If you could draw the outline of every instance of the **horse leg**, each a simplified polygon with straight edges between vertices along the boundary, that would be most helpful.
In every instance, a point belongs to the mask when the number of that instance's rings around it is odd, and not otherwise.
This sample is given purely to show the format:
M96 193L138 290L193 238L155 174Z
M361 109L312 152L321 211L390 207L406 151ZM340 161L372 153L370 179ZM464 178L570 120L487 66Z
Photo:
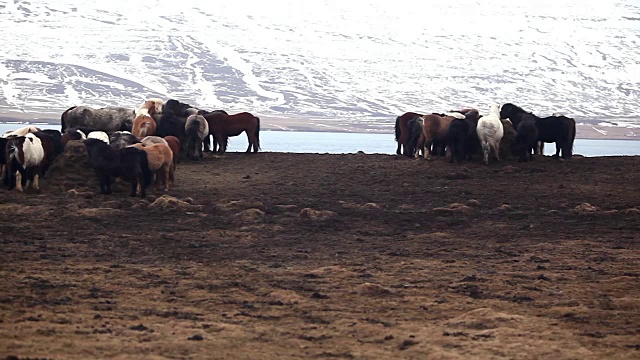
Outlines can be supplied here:
M425 142L423 146L423 155L424 159L429 160L431 159L431 150L432 142L429 140L425 140Z
M165 186L164 185L164 190L165 192L169 190L169 183L171 180L171 175L170 166L163 166L164 170L164 180L163 182Z
M490 150L489 143L485 141L483 141L481 145L482 145L483 155L484 162L488 165L489 161L489 154Z
M246 130L245 133L247 134L248 146L246 152L246 153L250 153L251 151L252 146L253 142L252 136L250 135L250 131Z
M397 140L397 148L396 153L397 155L401 155L401 144L399 140Z
M138 187L138 183L139 181L137 176L133 176L131 179L131 186L130 197L135 197L137 192ZM142 186L141 187L142 189Z
M20 171L16 171L16 176L15 174L16 180L15 189L20 192L23 192L22 181L22 177L23 177Z

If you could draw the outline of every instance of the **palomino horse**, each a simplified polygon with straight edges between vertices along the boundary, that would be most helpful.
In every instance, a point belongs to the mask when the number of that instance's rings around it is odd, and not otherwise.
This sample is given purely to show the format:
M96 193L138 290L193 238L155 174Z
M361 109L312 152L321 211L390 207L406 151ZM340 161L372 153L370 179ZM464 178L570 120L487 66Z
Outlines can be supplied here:
M146 197L146 189L150 184L153 176L149 168L146 152L132 147L127 147L120 149L115 149L98 139L87 139L84 143L88 154L89 162L99 180L100 192L103 194L111 194L111 186L115 177L121 177L130 182L131 186L130 196L135 197L139 184L141 197Z
M424 115L413 112L408 112L398 117L397 116L395 124L395 139L398 144L396 152L397 155L413 156L413 151L415 151L415 147L411 148L414 150L410 151L409 150L409 122L416 117L421 117Z
M221 145L219 153L225 153L227 146L229 137L239 135L243 132L246 132L248 139L248 147L246 152L250 152L252 147L255 154L260 148L259 136L260 126L260 119L247 112L244 112L232 115L228 115L219 113L210 113L204 116L209 126L209 132L214 138L217 143Z
M6 171L5 182L10 190L15 187L18 191L22 191L30 186L39 190L39 178L42 174L42 167L47 158L40 138L33 133L29 133L24 136L12 136L7 138L6 149Z
M168 192L169 183L173 184L175 179L174 174L175 168L173 162L173 153L170 148L166 143L157 143L146 146L140 143L129 146L144 150L147 154L149 168L164 185L164 190Z
M548 143L555 142L556 146L556 153L553 157L559 157L562 150L562 158L567 159L572 157L573 145L575 140L576 128L575 120L565 116L552 116L541 118L511 103L503 104L500 114L500 118L510 118L516 129L519 123L524 119L530 117L534 119L538 132L538 141L542 143Z
M121 107L109 107L96 109L85 106L75 106L68 109L61 115L62 133L68 128L84 128L92 130L98 130L108 132L108 133L121 130L131 131L134 115L134 111L130 109Z
M192 115L188 117L185 127L187 142L186 146L187 154L193 160L197 160L203 157L203 142L205 138L209 136L209 129L208 124L204 117L200 115Z
M500 158L499 152L500 142L504 133L503 125L500 119L500 106L495 104L490 107L490 114L482 117L478 120L477 131L478 136L483 152L483 157L485 164L488 164L490 151L493 150L496 158L499 162Z
M450 125L453 119L460 118L464 118L464 115L457 113L451 113L447 114L430 114L422 116L422 127L416 149L422 149L424 159L430 159L431 155L431 147L433 144L433 152L444 157L447 144L448 144L449 130ZM419 157L419 151L416 151L415 158Z

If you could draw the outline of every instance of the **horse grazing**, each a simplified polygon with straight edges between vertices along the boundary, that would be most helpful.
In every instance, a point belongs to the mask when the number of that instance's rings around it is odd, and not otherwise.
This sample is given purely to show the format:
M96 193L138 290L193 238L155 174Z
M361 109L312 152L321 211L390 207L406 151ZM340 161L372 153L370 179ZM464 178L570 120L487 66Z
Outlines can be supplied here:
M141 142L140 140L130 132L126 131L116 131L109 136L109 145L114 149L121 149L133 144Z
M535 151L538 141L539 135L535 119L531 116L526 116L521 120L516 129L515 149L519 156L519 162L527 162L533 160L533 154Z
M209 127L207 121L202 115L192 115L187 118L185 129L187 142L186 147L188 156L193 160L197 160L203 157L203 142L206 137L209 136Z
M163 138L165 140L172 151L173 155L173 161L174 167L176 166L179 161L181 149L181 144L179 139L174 136L167 136Z
M575 139L576 129L575 120L571 118L562 115L558 116L552 116L541 118L511 103L507 103L502 106L500 113L501 118L510 118L516 128L522 120L529 117L533 117L538 131L538 141L542 143L556 143L556 152L554 157L559 157L562 151L562 158L567 159L571 158Z
M464 119L457 118L452 120L449 129L449 135L450 161L452 164L456 160L459 164L464 160L472 160L473 155L480 147L476 128L480 117L478 111L474 109L462 109L465 110L469 110L464 112Z
M216 152L218 149L218 145L219 145L212 135L208 134L205 138L203 142L204 146L204 151L207 152ZM226 111L222 110L212 110L214 111L199 110L197 115L202 115L202 116L214 113L221 113L227 115L229 114Z
M169 182L174 183L175 179L174 173L173 154L170 148L167 144L157 143L146 146L140 143L129 146L142 150L146 152L149 166L152 173L156 174L157 179L162 181L165 191L168 191L169 186Z
M42 173L42 166L46 155L39 137L32 133L29 133L24 136L12 136L7 139L6 148L6 171L5 182L10 190L15 187L18 191L22 191L30 186L39 190L39 178Z
M108 107L97 109L85 106L75 106L66 110L61 116L62 132L69 128L83 128L102 131L109 133L121 130L131 131L134 117L134 111L130 109L121 107Z
M253 146L253 153L257 153L260 148L259 134L260 130L260 119L257 117L247 112L244 112L232 115L227 115L223 113L211 113L204 115L209 127L209 133L213 135L216 142L221 145L219 153L223 154L226 150L228 143L228 137L240 135L242 132L246 132L248 140L248 147L246 152L250 152Z
M100 131L92 131L87 135L87 139L97 139L102 141L106 143L107 144L109 144L110 140L109 137L106 132Z
M479 119L477 127L477 133L483 152L483 157L485 164L489 164L489 154L492 149L496 158L499 162L500 158L499 152L500 146L500 142L504 133L503 125L500 119L500 106L495 104L490 107L490 114L482 117Z
M395 139L398 144L397 147L396 154L398 155L413 156L415 151L415 147L414 150L410 151L408 142L409 140L409 122L417 117L421 117L424 115L413 112L408 112L396 118L395 127Z
M87 150L89 161L98 179L101 194L111 194L111 186L115 177L121 177L130 182L131 186L130 196L135 198L137 191L138 185L140 185L140 196L145 197L147 188L151 183L153 175L150 171L146 152L140 150L132 147L128 147L120 149L114 149L109 145L98 139L87 139L84 143Z
M156 134L156 123L154 119L143 109L135 118L133 122L133 126L132 131L133 135L139 138L143 138L147 136L151 136Z
M424 159L430 159L432 154L431 147L433 145L433 154L444 156L448 140L451 121L456 118L464 118L464 115L457 113L452 113L448 114L430 114L422 116L422 127L417 146L417 150L422 149ZM415 156L417 159L419 156L419 151L416 151Z

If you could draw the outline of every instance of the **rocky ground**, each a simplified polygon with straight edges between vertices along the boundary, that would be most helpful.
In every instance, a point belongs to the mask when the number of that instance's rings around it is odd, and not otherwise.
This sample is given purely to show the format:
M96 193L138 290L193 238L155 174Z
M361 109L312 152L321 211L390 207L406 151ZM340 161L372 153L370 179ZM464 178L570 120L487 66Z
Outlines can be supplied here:
M501 358L536 359L640 358L640 193L638 189L640 157L575 158L567 162L542 157L532 163L450 164L442 159L423 161L383 155L336 155L276 153L209 155L200 162L179 163L175 186L166 194L154 188L147 199L129 198L122 183L111 196L97 194L98 184L84 162L82 146L71 146L42 183L42 190L23 193L0 191L0 355L12 358L85 359L111 358L254 359L321 358L371 359L397 358L434 359Z

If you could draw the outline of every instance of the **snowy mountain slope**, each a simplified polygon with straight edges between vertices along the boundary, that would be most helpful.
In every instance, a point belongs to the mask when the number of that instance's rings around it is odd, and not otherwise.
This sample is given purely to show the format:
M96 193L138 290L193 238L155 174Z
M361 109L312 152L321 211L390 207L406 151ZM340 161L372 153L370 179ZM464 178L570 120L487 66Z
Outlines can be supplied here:
M507 0L480 2L436 0L416 8L413 1L399 0L391 2L339 1L306 2L292 1L237 1L224 3L184 0L179 2L161 1L9 1L0 1L0 32L5 40L0 55L0 113L31 112L56 114L75 104L133 106L149 96L172 97L204 108L254 112L262 115L336 119L361 123L387 125L398 115L409 110L438 111L469 105L485 108L492 102L513 102L542 115L560 111L578 118L612 120L640 125L638 103L640 96L640 4L632 0L613 2L566 0L513 3Z

